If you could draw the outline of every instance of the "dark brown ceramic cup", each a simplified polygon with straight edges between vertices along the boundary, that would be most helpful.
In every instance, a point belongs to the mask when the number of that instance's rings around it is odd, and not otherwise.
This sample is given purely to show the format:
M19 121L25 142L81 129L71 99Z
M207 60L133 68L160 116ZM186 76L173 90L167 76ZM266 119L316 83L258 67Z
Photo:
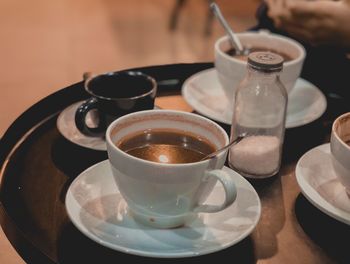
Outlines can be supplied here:
M109 124L119 117L136 111L149 110L154 108L154 101L156 96L157 86L155 79L150 76L138 71L123 71L121 72L111 72L94 76L88 76L85 80L84 86L87 93L91 94L91 98L78 107L75 116L75 123L80 132L88 136L103 137ZM96 127L89 127L86 122L86 115L91 111L95 111L95 115Z

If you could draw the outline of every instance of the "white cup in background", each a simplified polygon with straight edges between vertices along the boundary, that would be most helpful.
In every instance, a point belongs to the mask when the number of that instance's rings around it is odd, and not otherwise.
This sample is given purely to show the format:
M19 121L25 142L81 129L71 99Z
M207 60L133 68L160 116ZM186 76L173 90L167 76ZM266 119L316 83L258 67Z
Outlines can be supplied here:
M300 75L305 58L306 52L302 45L296 41L287 37L265 31L260 31L258 32L249 32L237 33L237 35L243 45L244 46L253 48L257 47L272 51L281 52L286 54L292 58L292 60L284 63L282 72L280 76L282 82L286 88L287 92L290 93ZM219 81L230 103L232 104L235 90L240 82L244 77L247 71L247 62L236 58L226 53L231 47L228 36L225 36L218 39L215 43L214 49L215 55L215 67L217 71Z
M335 171L337 176L346 189L349 196L350 194L350 111L338 117L333 123L331 135L330 146L331 144L332 161L333 167Z

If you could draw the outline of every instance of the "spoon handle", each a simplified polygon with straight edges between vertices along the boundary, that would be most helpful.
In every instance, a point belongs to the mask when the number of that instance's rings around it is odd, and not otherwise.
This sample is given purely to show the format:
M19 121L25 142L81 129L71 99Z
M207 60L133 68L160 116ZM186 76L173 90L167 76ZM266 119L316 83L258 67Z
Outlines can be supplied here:
M219 21L225 29L227 33L228 35L229 33L229 38L232 45L239 53L243 53L243 49L242 45L236 35L235 35L225 19L224 18L218 6L215 2L210 3L210 7L215 16L217 17Z
M246 137L247 133L243 133L243 134L239 136L228 144L222 148L208 155L201 159L201 161L204 160L213 158L219 153L229 148L238 143L244 138Z

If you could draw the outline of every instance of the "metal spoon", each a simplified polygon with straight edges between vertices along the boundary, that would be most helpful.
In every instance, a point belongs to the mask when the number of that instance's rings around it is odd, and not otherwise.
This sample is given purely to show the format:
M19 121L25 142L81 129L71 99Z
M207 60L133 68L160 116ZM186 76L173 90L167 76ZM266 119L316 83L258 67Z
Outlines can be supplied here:
M234 33L225 19L222 14L218 6L215 2L210 3L210 7L212 11L219 21L224 28L226 32L229 37L229 39L233 48L235 48L236 54L243 54L246 52L245 51L240 41L236 35Z
M201 161L208 159L210 159L216 156L221 152L229 148L238 143L244 138L247 136L247 133L244 133L242 134L232 141L227 145L222 148L215 151L202 158Z

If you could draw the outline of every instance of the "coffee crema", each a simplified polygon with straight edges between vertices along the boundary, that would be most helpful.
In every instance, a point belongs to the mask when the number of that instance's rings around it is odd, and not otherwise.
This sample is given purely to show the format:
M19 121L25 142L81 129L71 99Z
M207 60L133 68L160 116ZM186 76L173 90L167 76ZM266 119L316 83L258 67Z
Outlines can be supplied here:
M285 53L285 52L273 50L274 49L266 48L259 47L249 48L249 53L260 51L266 51L274 53L279 55L283 57L285 63L286 62L293 60L294 58L288 54ZM225 52L225 53L231 56L243 61L247 61L248 59L248 55L250 54L244 55L238 55L236 54L236 50L233 48L232 48Z
M118 148L131 155L138 158L150 161L161 163L177 164L182 163L190 163L199 161L207 155L215 151L216 147L205 138L193 134L188 132L172 129L148 129L148 130L137 132L131 135L126 136L114 144L118 147Z

